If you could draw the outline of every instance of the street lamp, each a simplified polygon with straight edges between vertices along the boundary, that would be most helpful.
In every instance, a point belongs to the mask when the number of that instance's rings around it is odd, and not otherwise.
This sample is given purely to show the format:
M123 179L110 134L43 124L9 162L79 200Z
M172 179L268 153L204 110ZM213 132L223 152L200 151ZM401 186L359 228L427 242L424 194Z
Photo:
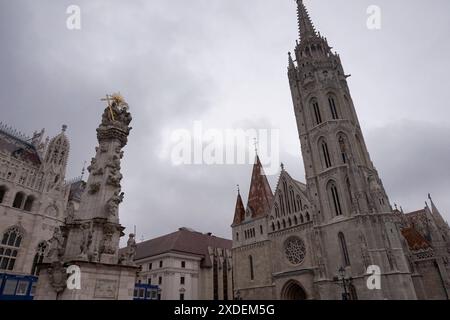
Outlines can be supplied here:
M334 281L340 281L342 284L344 291L342 294L342 300L351 300L351 294L349 293L349 289L352 283L352 277L346 277L346 272L345 268L341 266L338 271L339 277L335 277Z

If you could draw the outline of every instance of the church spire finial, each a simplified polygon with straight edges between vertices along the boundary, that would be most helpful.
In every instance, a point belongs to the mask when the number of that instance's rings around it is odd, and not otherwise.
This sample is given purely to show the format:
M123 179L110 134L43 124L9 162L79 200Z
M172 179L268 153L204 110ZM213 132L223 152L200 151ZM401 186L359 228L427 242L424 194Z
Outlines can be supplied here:
M313 37L317 37L318 35L315 29L308 12L303 2L303 0L296 0L297 4L297 8L298 24L300 40L303 41L309 38Z

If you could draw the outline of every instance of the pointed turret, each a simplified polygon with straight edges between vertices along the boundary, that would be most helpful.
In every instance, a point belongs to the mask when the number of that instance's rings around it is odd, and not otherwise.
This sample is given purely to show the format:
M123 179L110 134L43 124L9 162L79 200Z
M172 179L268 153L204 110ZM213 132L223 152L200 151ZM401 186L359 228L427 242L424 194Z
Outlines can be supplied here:
M245 218L245 208L239 191L238 189L238 194L235 208L235 212L234 216L233 225L235 225L239 224L243 222Z
M306 40L310 38L314 38L319 36L315 29L308 12L303 2L303 0L297 0L297 10L298 24L300 40L302 41Z
M267 215L270 211L271 205L273 199L273 195L269 184L258 155L257 154L253 169L251 182L248 201L247 205L247 209L250 210L252 218L259 217Z

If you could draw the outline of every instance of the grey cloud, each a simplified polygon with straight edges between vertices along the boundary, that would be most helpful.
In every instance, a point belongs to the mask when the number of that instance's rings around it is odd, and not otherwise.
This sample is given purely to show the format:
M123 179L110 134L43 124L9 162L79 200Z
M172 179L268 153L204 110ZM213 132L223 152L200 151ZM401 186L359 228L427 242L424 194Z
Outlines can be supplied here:
M246 198L252 165L234 166L174 166L157 155L172 128L192 128L193 120L203 120L206 127L280 128L282 147L280 159L295 179L305 180L286 73L288 51L292 50L297 36L295 5L293 1L265 0L150 0L121 1L117 0L76 1L82 10L82 31L70 31L65 28L66 7L74 1L39 0L1 0L0 5L0 100L1 120L29 133L46 126L48 134L56 134L64 122L68 125L71 147L68 177L78 176L84 161L92 158L96 142L95 131L104 105L99 100L106 93L119 90L129 102L133 114L132 130L123 163L125 200L121 208L121 221L129 229L137 225L139 235L154 236L185 226L229 237L238 182ZM448 39L449 21L446 15L450 6L447 0L437 0L425 6L419 2L378 0L383 12L383 29L376 33L365 29L365 10L372 1L338 0L334 1L308 1L307 5L317 27L341 55L347 72L352 74L350 86L372 156L392 200L411 210L421 207L428 191L432 192L441 211L450 214L448 174L448 104L450 100L447 75L450 65L446 52L450 49ZM276 175L269 178L273 188L277 179ZM427 118L427 124L418 120Z

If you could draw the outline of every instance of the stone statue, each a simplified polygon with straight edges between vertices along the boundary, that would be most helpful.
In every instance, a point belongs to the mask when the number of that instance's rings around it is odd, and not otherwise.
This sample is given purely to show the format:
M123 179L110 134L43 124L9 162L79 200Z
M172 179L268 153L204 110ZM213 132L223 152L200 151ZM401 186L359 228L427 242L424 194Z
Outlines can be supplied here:
M125 252L121 255L119 263L123 264L128 265L135 265L134 260L136 253L136 249L137 245L135 239L135 234L131 233L127 242L127 247L125 248Z
M116 191L113 196L109 199L105 205L105 211L108 217L116 217L118 213L118 208L119 204L123 201L124 195L124 193L123 192L119 194L119 191Z
M92 243L92 237L93 239L92 231L88 225L84 225L82 228L82 237L80 247L80 257L86 258L88 254L89 249Z
M63 245L64 247L64 238L60 230L60 228L55 228L54 233L52 237L48 242L48 249L49 247L46 257L46 262L52 263L55 262L59 261L62 255L64 250Z

